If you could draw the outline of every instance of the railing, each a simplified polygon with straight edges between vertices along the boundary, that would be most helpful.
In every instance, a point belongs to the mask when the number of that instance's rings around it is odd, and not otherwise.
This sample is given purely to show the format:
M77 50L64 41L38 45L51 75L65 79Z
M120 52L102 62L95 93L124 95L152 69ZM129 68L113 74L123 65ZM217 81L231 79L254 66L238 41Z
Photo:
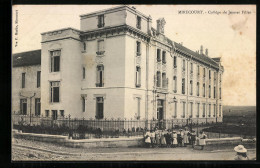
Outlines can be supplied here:
M60 117L55 120L49 117L36 116L18 115L12 115L13 128L22 130L23 132L40 133L53 134L64 135L68 135L75 139L94 138L110 137L135 136L143 136L143 134L147 129L151 130L157 128L162 130L167 129L176 129L188 127L193 127L206 126L215 122L216 122L216 118L209 119L203 118L189 118L191 119L183 118L180 119L176 118L165 120L157 120L119 119L95 119L73 118L73 120L70 116L64 117Z

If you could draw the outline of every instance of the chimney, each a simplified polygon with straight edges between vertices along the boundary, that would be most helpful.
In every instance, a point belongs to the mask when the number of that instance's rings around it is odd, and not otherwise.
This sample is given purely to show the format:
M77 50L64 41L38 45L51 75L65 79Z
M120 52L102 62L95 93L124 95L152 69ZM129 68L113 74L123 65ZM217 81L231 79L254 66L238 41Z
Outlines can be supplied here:
M200 50L200 54L203 54L203 45L201 45Z
M183 42L179 43L183 46Z
M152 24L152 18L149 14L147 28L148 28L148 32L151 36L152 32L152 28L151 30Z
M206 47L205 51L205 55L208 56L208 49Z

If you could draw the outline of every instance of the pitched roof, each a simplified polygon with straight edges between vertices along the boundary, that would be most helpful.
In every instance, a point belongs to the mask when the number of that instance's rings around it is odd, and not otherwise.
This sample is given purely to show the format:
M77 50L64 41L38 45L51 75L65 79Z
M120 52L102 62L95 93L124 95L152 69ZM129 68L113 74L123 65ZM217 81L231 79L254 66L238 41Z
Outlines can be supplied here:
M201 61L218 67L219 66L217 62L216 62L211 58L203 54L200 54L189 49L178 43L174 42L175 47L181 51L185 52L191 55Z
M13 55L13 67L27 66L36 65L40 65L41 63L41 50L32 50L34 51L30 51L14 54Z

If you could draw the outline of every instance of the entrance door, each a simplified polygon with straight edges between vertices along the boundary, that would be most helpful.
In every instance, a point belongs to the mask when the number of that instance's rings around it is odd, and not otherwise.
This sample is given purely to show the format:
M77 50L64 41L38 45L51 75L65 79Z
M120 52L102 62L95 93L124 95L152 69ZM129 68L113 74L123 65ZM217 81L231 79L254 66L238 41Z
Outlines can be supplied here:
M159 121L162 120L163 120L163 107L159 107L161 108L158 108L158 117L157 117Z
M163 125L164 113L164 100L157 100L157 112L158 126L159 129L163 129Z

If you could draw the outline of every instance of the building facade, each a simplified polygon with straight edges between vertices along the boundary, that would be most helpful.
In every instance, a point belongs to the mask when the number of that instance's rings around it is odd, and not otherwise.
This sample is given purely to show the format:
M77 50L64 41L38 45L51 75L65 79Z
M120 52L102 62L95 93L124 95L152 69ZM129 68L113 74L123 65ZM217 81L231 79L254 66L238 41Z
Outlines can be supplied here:
M223 67L220 58L209 58L207 49L203 52L203 47L197 52L192 51L182 45L171 40L164 35L164 28L166 21L162 18L156 20L157 28L152 28L152 18L141 13L132 7L126 6L117 7L91 13L80 16L80 31L73 28L66 28L42 33L41 64L35 71L41 71L40 87L36 89L40 96L41 115L55 119L69 115L73 117L89 119L131 119L162 120L180 118L205 118L210 122L222 122L222 100L221 96ZM18 102L20 98L18 92L23 90L13 84L13 105ZM20 80L24 66L17 68L13 67L13 79Z

